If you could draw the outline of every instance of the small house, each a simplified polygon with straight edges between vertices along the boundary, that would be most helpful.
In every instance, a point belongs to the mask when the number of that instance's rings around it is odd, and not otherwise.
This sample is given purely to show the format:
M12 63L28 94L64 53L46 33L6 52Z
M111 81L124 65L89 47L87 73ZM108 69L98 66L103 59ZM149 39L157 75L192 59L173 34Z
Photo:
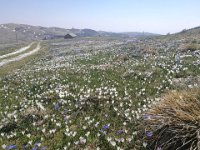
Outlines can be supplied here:
M65 39L71 39L77 36L73 33L69 33L65 35L64 38Z

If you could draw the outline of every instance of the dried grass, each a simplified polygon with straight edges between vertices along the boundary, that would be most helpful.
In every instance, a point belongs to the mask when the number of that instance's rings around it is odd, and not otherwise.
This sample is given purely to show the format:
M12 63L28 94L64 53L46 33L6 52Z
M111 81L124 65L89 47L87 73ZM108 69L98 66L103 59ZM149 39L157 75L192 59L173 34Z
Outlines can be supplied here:
M143 131L143 141L148 143L146 149L156 150L160 148L160 149L165 150L200 150L200 89L194 89L190 91L175 92L171 92L165 95L160 102L155 105L149 110L146 113L141 123L143 125L139 127L141 127ZM151 132L153 134L147 134Z

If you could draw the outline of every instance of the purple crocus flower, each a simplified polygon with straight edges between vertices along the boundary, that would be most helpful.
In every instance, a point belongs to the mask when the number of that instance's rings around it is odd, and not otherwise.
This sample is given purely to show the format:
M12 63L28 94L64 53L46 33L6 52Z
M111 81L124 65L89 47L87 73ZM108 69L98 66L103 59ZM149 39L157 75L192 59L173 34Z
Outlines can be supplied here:
M15 145L11 145L7 147L6 150L16 149L18 147Z
M153 136L153 132L151 131L146 131L146 136L150 138L151 137Z
M35 146L31 149L33 150L37 150L37 148L40 143L41 142L37 142L33 145Z
M152 116L148 114L144 114L146 115L143 115L143 119L146 120L152 119L151 118Z
M57 103L55 104L54 105L54 109L57 110L59 109L59 104Z
M43 146L41 149L41 150L45 150L47 148Z
M34 147L37 147L40 142L36 142L34 145Z
M37 147L33 147L32 150L37 150Z
M118 133L118 135L123 133L123 131L122 130L118 130L116 133L117 135Z
M23 147L23 149L27 149L28 148L28 144L24 144Z
M109 129L109 125L104 125L102 129L105 130Z

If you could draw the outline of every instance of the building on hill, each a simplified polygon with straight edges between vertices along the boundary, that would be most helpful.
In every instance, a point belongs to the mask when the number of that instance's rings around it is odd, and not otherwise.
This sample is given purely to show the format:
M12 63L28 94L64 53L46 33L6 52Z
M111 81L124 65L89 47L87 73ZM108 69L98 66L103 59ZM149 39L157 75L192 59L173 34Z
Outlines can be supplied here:
M77 36L73 33L69 33L65 35L64 38L65 39L71 39L76 37Z

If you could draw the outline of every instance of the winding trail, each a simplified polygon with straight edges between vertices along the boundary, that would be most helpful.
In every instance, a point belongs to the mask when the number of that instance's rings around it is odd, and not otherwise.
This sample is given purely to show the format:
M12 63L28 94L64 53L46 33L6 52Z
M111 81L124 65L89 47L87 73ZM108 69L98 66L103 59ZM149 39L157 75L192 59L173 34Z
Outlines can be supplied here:
M14 52L10 53L0 56L0 59L8 57L13 55L18 54L25 51L30 48L33 44L34 43L29 44L28 46L20 48L20 49Z
M26 53L24 53L18 56L14 57L10 59L5 59L1 62L0 63L0 67L7 64L11 62L19 61L24 58L33 54L39 51L41 47L40 44L41 43L38 43L36 48L31 51L30 51ZM30 46L33 44L31 43L29 46Z

